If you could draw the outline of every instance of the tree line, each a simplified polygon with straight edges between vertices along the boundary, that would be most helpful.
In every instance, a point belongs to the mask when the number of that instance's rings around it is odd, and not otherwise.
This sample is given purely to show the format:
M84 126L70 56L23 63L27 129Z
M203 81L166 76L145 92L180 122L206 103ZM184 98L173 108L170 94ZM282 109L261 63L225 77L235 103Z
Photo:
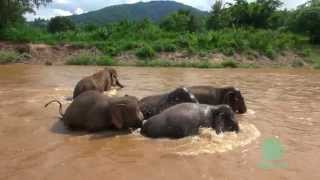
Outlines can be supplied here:
M281 9L283 2L280 0L258 0L250 2L246 0L236 0L232 3L226 3L222 0L216 0L212 6L210 13L207 17L201 17L193 15L190 11L181 10L166 17L159 23L159 27L167 31L182 32L194 32L213 31L228 28L246 28L279 30L285 32L300 33L309 37L311 43L316 44L320 44L320 0L310 0L293 10ZM33 12L35 8L51 2L51 0L0 0L0 30L23 23L24 21L23 14L27 12ZM41 19L35 20L34 25L45 26L49 32L54 33L71 30L75 30L77 27L72 21L65 17L54 17L47 23ZM95 25L87 25L84 27L88 29L96 27Z

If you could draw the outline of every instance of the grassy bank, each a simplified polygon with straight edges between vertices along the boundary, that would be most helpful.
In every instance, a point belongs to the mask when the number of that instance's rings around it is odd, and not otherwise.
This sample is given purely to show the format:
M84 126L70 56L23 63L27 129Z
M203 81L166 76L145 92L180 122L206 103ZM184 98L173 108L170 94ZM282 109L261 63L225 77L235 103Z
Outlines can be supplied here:
M301 55L301 61L291 62L287 66L294 66L298 67L304 64L304 59L312 55L314 48L309 48L308 38L288 32L276 30L268 30L248 28L228 28L214 31L206 30L199 32L175 32L163 30L157 24L142 22L125 22L90 28L78 27L76 30L52 34L47 32L46 30L26 25L8 28L0 33L3 40L18 42L42 43L54 45L66 43L78 48L96 48L101 54L95 58L89 54L81 54L75 57L67 59L66 64L81 65L87 65L91 64L102 65L120 65L125 63L120 63L114 60L116 57L129 52L142 61L137 61L134 65L140 66L187 67L212 68L233 67L243 66L246 67L252 67L251 63L241 63L237 62L229 64L228 60L222 63L213 63L205 60L197 62L174 62L158 56L162 53L173 53L186 52L188 57L205 57L215 53L220 53L232 60L234 55L238 55L258 59L262 59L273 63L279 56L288 51ZM315 67L319 67L319 60L309 62L315 64Z
M284 32L273 30L263 30L247 28L245 29L225 29L214 31L204 31L195 33L187 32L176 32L166 31L154 24L148 23L133 23L127 22L108 25L88 30L89 29L79 27L77 30L52 34L46 32L46 30L25 25L9 28L1 32L1 37L5 40L20 42L28 42L52 44L67 43L76 45L80 47L96 47L105 54L111 56L116 56L117 54L131 50L136 51L137 57L151 57L158 52L173 52L181 50L186 50L191 53L200 53L204 54L213 51L222 53L226 55L231 55L235 53L245 53L256 52L271 58L273 58L283 51L290 50L302 51L307 41L305 37L288 32Z
M111 58L113 57L102 55L97 55L95 56L89 53L84 52L74 56L68 59L65 64L70 65L91 65L106 66L104 65L111 66L127 66L150 67L172 67L207 68L255 68L257 67L253 64L245 64L239 63L232 59L225 60L218 63L214 63L207 61L209 60L187 61L187 60L183 62L175 62L170 60L160 59L136 59L134 60L129 63L122 61L118 61Z

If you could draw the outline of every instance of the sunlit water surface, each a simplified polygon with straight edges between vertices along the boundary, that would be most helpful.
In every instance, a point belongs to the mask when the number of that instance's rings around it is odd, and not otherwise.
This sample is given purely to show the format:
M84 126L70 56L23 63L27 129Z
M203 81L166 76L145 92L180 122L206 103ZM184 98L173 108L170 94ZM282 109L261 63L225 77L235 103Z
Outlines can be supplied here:
M219 87L232 85L240 88L246 100L249 111L245 114L236 116L240 123L241 133L226 133L218 136L212 129L201 129L199 135L176 140L164 139L149 139L139 135L139 130L129 133L105 132L94 134L89 134L78 132L69 132L58 120L58 107L53 105L46 109L42 105L53 99L62 100L65 109L69 103L65 98L72 95L73 88L78 80L99 70L102 67L56 66L9 65L0 67L0 153L0 179L120 179L129 180L201 179L320 179L319 167L320 163L320 107L320 72L311 70L255 69L241 69L205 70L199 69L116 67L120 75L120 81L126 86L117 95L131 94L140 98L150 95L164 92L183 85L211 85ZM270 147L275 150L271 152L263 146L271 139L278 143ZM277 157L272 157L274 153L279 153ZM267 162L268 166L260 165ZM116 94L112 90L111 95Z

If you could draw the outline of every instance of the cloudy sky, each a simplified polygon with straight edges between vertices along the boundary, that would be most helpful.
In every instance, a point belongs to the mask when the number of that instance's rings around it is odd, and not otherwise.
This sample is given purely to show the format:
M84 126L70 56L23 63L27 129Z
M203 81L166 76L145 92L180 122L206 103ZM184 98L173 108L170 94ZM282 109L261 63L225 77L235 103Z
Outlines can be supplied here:
M49 19L55 16L66 16L74 14L80 14L91 11L100 9L104 7L114 5L127 3L146 2L151 0L53 0L53 2L49 4L45 7L40 7L36 12L36 14L26 14L25 16L29 21L39 17L42 18ZM194 7L199 9L208 11L214 0L174 0ZM289 9L294 8L307 0L282 0L284 3L284 7ZM231 0L224 0L229 2L233 0Z

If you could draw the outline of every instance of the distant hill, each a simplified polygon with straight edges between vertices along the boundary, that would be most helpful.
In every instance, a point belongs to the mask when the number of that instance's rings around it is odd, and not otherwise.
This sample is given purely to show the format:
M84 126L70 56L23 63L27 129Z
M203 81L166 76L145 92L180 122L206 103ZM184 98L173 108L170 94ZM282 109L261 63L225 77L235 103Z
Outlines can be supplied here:
M206 15L207 12L179 3L172 1L153 1L149 2L144 2L146 3L141 2L133 4L127 4L111 6L95 11L93 11L79 15L69 16L71 20L78 24L86 24L90 23L97 24L102 24L119 21L124 19L136 21L143 20L144 18L148 18L152 21L157 22L162 18L174 12L180 10L178 9L190 10L192 14L197 15Z

